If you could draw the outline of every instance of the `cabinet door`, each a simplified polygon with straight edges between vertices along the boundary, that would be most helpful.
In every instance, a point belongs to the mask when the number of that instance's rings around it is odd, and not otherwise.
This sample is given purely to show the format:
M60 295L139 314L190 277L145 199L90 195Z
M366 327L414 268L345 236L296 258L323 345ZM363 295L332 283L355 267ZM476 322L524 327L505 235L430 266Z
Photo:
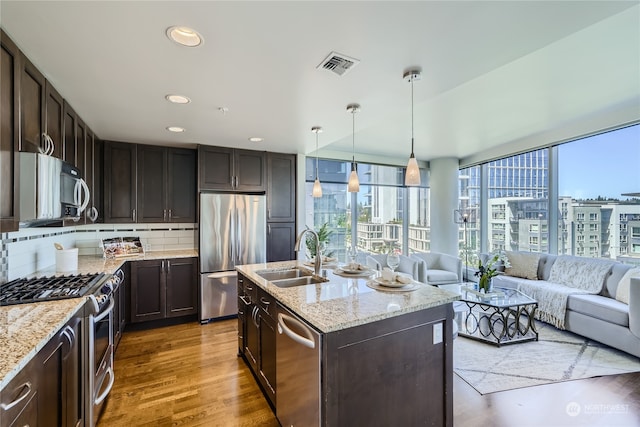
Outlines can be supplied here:
M94 167L92 195L90 206L95 207L98 215L96 222L104 222L104 210L103 206L104 188L104 145L103 141L94 136L94 150L93 148Z
M192 223L196 221L196 196L197 192L196 179L196 151L188 149L178 149L170 148L168 151L168 182L167 207L168 213L167 217L169 222L188 222Z
M248 150L235 150L234 166L235 184L234 189L238 191L266 191L266 160L265 152Z
M276 323L274 319L267 315L261 312L259 319L260 347L259 363L258 364L260 382L261 382L269 400L273 407L275 407L276 401Z
M143 261L136 261L131 264L131 313L130 320L132 323L159 319L165 318L166 308L166 301L164 265L165 260L147 260Z
M67 426L76 426L83 425L83 376L82 377L83 367L81 361L83 360L82 329L83 325L81 317L75 317L62 329L65 341L65 345L69 346L68 350L63 357L63 365L64 377L63 384L65 393L63 411Z
M295 222L296 218L295 202L296 198L296 188L295 184L296 174L296 156L291 154L267 153L267 158L267 201L268 205L267 209L267 221L272 222Z
M131 144L107 141L104 147L104 203L103 201L105 223L125 223L136 222L136 144Z
M178 259L166 259L166 272L167 278L166 282L167 306L167 317L176 317L193 314L196 314L198 309L197 262L197 258L182 258Z
M53 156L58 158L63 159L64 146L63 135L64 111L64 101L62 97L48 81L45 83L45 126L44 131L52 140L54 145Z
M83 173L85 169L85 151L86 126L82 120L76 115L76 151L75 166Z
M0 391L0 402L3 406L0 409L0 425L5 426L27 426L25 425L37 426L37 413L39 368L40 362L34 358L16 374L17 375L4 386Z
M63 137L62 137L64 146L63 149L63 159L68 163L75 165L76 163L76 116L75 112L66 101L63 104Z
M138 184L137 199L137 222L162 222L166 221L168 217L166 196L167 197L167 172L166 164L167 152L166 148L144 145L139 145L137 151L137 180Z
M44 127L45 78L29 60L22 54L21 59L20 102L20 109L21 123L20 121L21 134L20 151L38 152L41 147L41 137Z
M18 231L19 215L19 164L16 153L19 149L19 92L20 70L19 64L20 58L19 50L13 42L0 29L0 148L0 198L0 232Z
M94 160L95 155L94 134L87 126L85 129L85 166L83 174L83 178L89 188L90 194L90 199L85 212L85 218L87 223L91 223L90 215L91 213L90 209L93 205L94 193L93 187L94 187Z
M63 426L63 421L64 391L64 366L63 362L64 352L64 339L60 331L45 346L38 355L41 362L38 390L39 397L38 402L38 416L39 420L38 425L52 425Z
M219 147L199 146L199 181L201 190L234 190L233 170L234 164L233 149L229 148Z
M269 222L267 225L267 262L283 261L296 259L294 248L295 244L296 234L295 223L276 223Z
M259 352L259 322L258 324L259 308L254 304L247 305L247 323L245 339L245 344L244 355L249 364L250 368L255 372L257 372Z

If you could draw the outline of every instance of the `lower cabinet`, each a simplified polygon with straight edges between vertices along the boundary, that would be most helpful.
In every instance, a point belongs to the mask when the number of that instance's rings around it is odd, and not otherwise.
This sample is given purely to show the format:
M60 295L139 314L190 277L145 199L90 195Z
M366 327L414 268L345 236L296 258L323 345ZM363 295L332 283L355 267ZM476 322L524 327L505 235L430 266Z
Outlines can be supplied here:
M296 238L296 234L295 223L291 222L286 223L268 222L267 225L267 262L273 262L291 260L296 259L296 255L294 249Z
M239 313L238 320L239 342L239 353L244 358L262 389L270 405L275 408L276 400L276 301L268 294L239 273L238 277Z
M196 314L198 309L197 300L197 258L178 258L174 259L148 260L131 262L130 299L130 319L132 323Z
M121 268L124 274L124 280L120 282L113 296L115 301L114 310L114 352L117 348L125 330L129 311L130 289L129 279L130 275L130 270L129 263L125 263Z
M84 309L82 309L68 321L2 391L0 415L0 426L15 426L34 425L45 426L67 426L72 427L84 425L83 397L83 359Z

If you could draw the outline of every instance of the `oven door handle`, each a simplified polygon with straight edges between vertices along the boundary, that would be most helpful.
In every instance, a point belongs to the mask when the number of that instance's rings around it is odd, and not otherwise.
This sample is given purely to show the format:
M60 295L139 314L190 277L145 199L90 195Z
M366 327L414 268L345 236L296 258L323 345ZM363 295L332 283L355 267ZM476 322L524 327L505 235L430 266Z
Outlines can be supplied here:
M94 318L94 322L98 322L100 321L110 314L110 313L113 309L115 304L113 297L110 297L110 301L108 307L99 314Z
M94 401L94 405L98 405L102 403L107 396L111 390L114 384L115 378L114 373L112 367L109 367L106 372L106 373L109 377L109 382L107 386L103 392L98 396L96 397ZM104 383L104 377L101 386L101 388Z

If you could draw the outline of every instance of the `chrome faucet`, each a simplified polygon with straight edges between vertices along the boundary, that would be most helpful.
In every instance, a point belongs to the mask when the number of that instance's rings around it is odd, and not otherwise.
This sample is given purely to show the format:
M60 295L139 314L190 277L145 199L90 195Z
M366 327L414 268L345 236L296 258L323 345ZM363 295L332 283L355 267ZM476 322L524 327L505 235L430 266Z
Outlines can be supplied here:
M296 240L294 249L297 254L299 251L303 236L308 232L314 236L316 247L316 254L314 264L314 271L316 276L319 276L322 266L322 255L320 249L320 242L318 234L312 229L306 228L299 234Z

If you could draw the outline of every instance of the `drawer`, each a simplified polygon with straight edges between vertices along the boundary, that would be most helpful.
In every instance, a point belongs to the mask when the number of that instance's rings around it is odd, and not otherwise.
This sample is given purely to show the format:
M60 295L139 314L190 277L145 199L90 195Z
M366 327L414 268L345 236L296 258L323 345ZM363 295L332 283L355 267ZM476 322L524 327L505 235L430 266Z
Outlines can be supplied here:
M28 420L37 414L37 377L38 379L37 364L35 359L28 363L26 367L21 370L14 379L13 378L1 392L2 400L0 407L0 425L11 426L17 419Z
M257 293L257 297L256 304L267 314L273 319L275 320L276 316L276 301L274 297L269 294L261 288L259 288Z

